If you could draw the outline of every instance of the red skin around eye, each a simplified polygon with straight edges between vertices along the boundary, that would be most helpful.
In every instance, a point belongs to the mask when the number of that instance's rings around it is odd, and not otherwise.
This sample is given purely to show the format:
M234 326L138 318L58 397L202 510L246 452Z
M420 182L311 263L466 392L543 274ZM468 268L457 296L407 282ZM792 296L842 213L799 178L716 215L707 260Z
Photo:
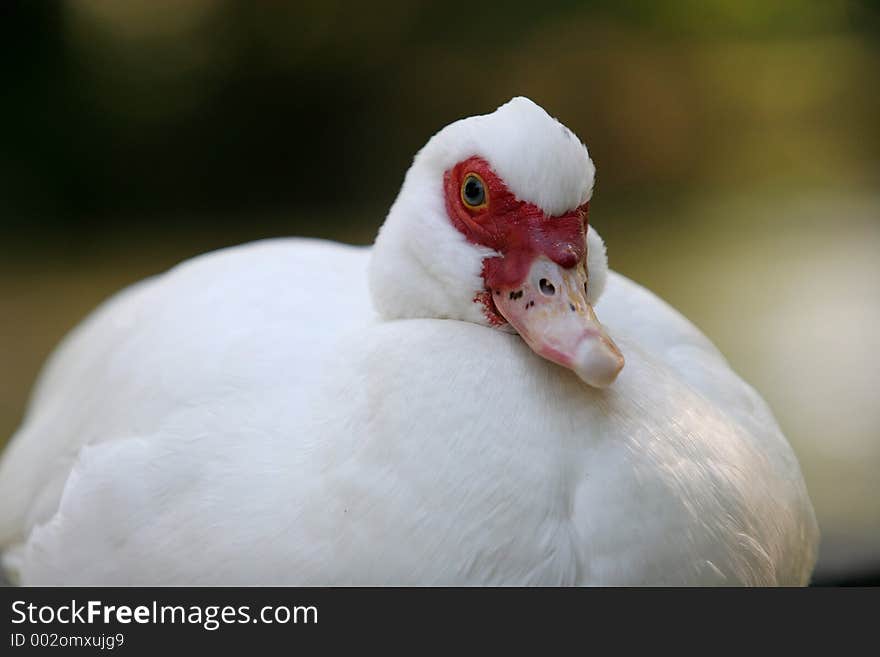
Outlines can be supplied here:
M525 278L531 265L538 256L543 255L568 270L582 261L586 254L586 240L588 203L560 216L549 217L536 205L517 199L483 158L472 157L457 164L444 174L444 188L447 212L453 224L470 242L491 248L502 255L483 260L483 276L487 291L479 293L474 300L485 306L487 316L492 324L501 324L505 322L494 307L489 291L518 286ZM461 199L460 186L468 173L476 173L485 181L487 201L486 207L475 209L468 208Z

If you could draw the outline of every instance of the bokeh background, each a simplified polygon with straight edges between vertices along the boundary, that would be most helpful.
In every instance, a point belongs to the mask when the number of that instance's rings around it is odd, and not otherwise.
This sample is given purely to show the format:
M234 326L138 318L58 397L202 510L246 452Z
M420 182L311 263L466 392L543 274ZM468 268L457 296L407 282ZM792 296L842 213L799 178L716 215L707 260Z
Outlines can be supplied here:
M0 8L0 445L15 431L39 366L57 341L103 298L123 286L207 250L268 236L307 235L370 244L415 152L435 131L455 118L490 111L513 95L529 95L586 140L599 171L590 219L607 240L612 267L655 290L701 327L773 407L801 462L824 534L817 583L880 582L880 12L879 3L862 0L753 0L442 2L222 2L207 0L82 0L46 3L5 1Z

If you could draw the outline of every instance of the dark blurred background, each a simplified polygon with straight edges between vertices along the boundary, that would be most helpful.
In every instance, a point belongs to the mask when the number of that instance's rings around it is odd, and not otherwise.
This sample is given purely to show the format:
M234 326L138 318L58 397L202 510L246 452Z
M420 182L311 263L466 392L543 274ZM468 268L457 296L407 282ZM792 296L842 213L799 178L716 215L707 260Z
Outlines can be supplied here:
M880 143L880 5L864 0L680 0L659 3L630 0L454 3L226 2L203 0L83 0L47 3L0 2L0 445L15 431L38 368L56 342L99 301L119 288L200 252L265 236L306 235L370 244L416 150L439 128L457 118L490 111L514 95L528 95L585 139L599 171L590 220L607 240L611 266L654 290L699 325L772 406L800 459L824 534L818 583L880 582Z

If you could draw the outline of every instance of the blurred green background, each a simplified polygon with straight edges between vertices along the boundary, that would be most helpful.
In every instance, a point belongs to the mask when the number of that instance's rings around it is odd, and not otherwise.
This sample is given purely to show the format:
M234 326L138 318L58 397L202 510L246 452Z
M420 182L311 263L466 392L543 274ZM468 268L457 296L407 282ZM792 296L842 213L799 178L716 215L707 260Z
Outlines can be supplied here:
M701 327L772 406L799 456L824 534L818 582L880 581L880 106L880 6L859 0L570 1L453 3L320 1L289 3L130 0L41 3L0 3L0 236L0 445L15 431L39 366L57 341L97 303L118 288L206 250L267 236L310 235L370 244L416 150L440 127L460 117L490 111L514 95L528 95L572 128L587 143L599 171L590 219L607 241L611 266L656 291Z

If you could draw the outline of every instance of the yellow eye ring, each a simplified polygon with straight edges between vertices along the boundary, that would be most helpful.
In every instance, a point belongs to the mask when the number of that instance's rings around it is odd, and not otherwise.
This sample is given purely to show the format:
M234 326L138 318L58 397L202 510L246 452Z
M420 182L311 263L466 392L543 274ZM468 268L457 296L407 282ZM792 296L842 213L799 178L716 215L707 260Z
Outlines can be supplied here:
M460 194L463 204L468 208L472 210L479 210L487 207L488 203L488 191L484 180L476 173L470 172L464 178L461 185Z

